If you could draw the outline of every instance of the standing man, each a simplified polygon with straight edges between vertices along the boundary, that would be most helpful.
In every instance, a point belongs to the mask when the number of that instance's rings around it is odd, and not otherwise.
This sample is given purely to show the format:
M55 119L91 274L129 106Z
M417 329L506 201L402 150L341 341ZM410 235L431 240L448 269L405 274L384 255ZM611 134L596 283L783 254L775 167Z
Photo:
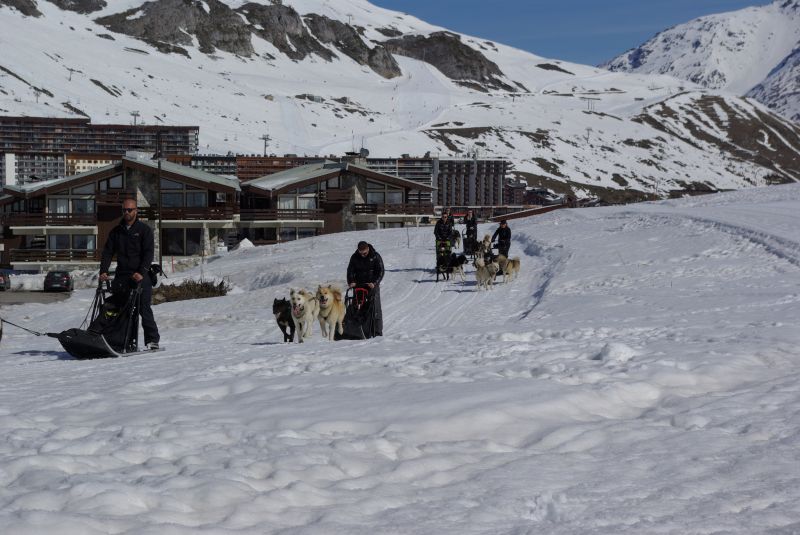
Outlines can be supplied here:
M384 275L384 267L382 258L372 245L364 241L360 241L357 246L357 250L351 256L347 270L347 281L350 288L357 286L367 286L370 290L370 296L373 300L374 312L374 336L382 336L382 313L380 301L380 283Z
M492 237L492 241L497 240L498 253L508 258L508 253L510 248L511 238L511 232L506 220L501 220L500 225L494 233Z
M474 214L473 210L469 209L464 217L465 231L464 243L465 245L464 249L474 252L477 238L477 220Z
M154 256L154 236L151 228L138 219L136 200L127 198L123 203L121 223L113 228L109 235L102 253L99 279L106 282L109 278L108 272L113 256L117 257L117 265L112 288L126 288L132 283L141 284L141 300L139 309L144 333L145 346L152 351L158 349L160 337L151 307L152 285L148 272Z

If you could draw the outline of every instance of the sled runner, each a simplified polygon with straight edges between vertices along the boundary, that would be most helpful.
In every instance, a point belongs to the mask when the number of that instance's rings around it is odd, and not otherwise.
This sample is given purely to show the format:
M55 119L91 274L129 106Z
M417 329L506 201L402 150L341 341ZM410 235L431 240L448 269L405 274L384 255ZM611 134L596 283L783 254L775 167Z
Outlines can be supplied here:
M100 282L90 309L90 318L88 328L84 330L80 328L69 329L60 333L48 333L49 336L56 337L69 354L78 359L115 358L148 351L140 351L137 345L139 308L141 297L141 286L118 288L111 289L108 283L105 288Z
M365 286L357 286L348 289L345 295L346 314L343 323L343 332L340 336L336 331L333 339L338 340L344 339L359 340L375 337L375 309L371 290Z

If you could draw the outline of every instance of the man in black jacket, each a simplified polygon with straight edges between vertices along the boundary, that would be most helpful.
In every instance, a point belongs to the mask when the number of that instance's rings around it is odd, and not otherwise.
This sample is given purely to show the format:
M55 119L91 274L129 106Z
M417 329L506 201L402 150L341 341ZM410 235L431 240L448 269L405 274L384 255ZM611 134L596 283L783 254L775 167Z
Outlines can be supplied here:
M358 285L370 288L370 295L374 305L374 336L382 336L382 314L380 300L380 284L384 275L384 267L382 258L372 245L364 241L359 241L356 252L351 256L347 270L347 281L350 289Z
M491 238L493 242L497 239L498 254L508 257L511 240L511 232L506 220L501 220L500 225Z
M113 256L117 256L117 265L112 288L127 288L132 282L141 284L141 295L140 312L146 348L153 350L158 349L160 337L151 306L152 286L148 272L154 256L154 237L152 229L138 219L136 201L132 199L126 199L123 203L123 215L119 225L111 230L102 253L100 268L100 281L109 280L108 272Z

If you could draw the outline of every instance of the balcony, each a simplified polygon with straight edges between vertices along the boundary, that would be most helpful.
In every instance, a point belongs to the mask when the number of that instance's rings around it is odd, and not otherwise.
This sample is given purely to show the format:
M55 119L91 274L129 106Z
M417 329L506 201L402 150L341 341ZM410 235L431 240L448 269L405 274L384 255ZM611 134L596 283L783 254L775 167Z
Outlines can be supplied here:
M323 210L319 209L242 209L240 213L240 221L272 221L295 220L320 220L323 216Z
M100 258L100 252L96 250L66 249L10 249L10 255L11 263L74 263L99 262Z
M353 189L329 189L319 194L319 199L321 202L338 203L348 203L354 198Z
M77 226L95 226L97 222L96 214L76 213L5 213L0 216L0 223L6 226L13 227Z
M164 208L161 212L161 219L166 220L191 221L217 221L232 220L235 213L233 206L221 206L219 207L198 207ZM139 217L152 221L159 219L158 209L150 207L148 208L143 207L139 209Z
M432 215L434 208L432 204L355 204L353 208L353 213L358 215L365 214L404 215Z

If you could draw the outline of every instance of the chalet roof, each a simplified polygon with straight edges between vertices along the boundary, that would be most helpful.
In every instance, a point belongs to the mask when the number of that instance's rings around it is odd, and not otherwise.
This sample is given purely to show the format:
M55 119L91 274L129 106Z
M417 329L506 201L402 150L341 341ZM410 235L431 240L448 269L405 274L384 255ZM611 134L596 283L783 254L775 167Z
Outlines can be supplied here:
M175 163L162 159L161 162L161 168L163 172L182 176L202 182L220 185L229 188L240 190L238 178L225 175L218 175L190 167ZM153 170L158 170L158 160L123 157L123 162L125 162L147 167Z
M75 181L79 181L84 178L95 174L99 174L106 171L113 170L117 163L105 166L74 175L59 178L16 185L4 185L3 190L20 194L30 194L40 190L44 190L64 184L68 184Z
M120 164L116 163L94 169L81 173L61 178L18 185L4 185L4 191L9 193L27 196L39 192L45 193L60 190L62 186L66 187L70 185L85 182L95 175L102 176L112 173L120 168ZM240 190L238 178L222 175L217 175L189 167L167 161L162 159L161 164L163 178L185 178L203 184L213 184L238 191ZM136 167L144 167L155 172L158 168L158 162L153 160L122 157L123 165L128 165Z
M424 191L433 191L434 188L418 182L401 178L349 163L332 162L326 161L299 166L255 179L246 183L244 187L261 190L272 194L305 186L309 184L336 177L346 170L371 179L388 183L409 189Z

